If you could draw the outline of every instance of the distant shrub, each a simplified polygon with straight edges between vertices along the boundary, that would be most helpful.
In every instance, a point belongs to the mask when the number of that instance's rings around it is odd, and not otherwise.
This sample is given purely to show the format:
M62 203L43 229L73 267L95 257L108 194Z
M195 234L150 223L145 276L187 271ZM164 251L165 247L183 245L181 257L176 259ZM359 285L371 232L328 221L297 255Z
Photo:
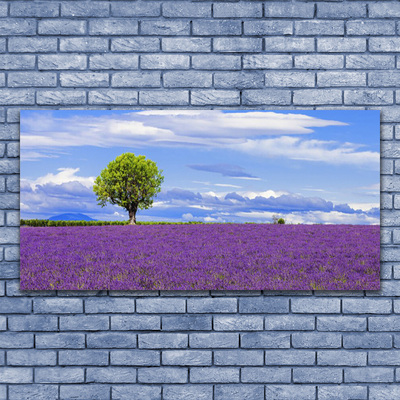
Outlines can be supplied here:
M272 223L275 224L285 224L285 220L283 218L276 214L275 213L272 217Z

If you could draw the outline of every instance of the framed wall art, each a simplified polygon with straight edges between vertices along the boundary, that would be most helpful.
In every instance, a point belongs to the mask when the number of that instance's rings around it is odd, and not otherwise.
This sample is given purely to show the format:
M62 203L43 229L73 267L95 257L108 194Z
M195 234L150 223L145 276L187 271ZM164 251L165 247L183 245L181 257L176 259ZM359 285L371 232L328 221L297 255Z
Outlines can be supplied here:
M21 271L20 286L22 290L350 290L376 290L380 288L380 138L379 111L247 110L23 110L20 117L21 147Z

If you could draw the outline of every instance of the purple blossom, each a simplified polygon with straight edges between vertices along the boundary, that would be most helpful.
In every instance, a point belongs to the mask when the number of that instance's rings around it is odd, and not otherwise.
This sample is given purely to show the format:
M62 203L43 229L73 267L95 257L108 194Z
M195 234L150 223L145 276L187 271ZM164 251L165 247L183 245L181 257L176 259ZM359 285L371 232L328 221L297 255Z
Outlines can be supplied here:
M262 224L204 224L198 225L91 226L75 227L21 227L21 290L30 290L233 290L378 290L380 286L380 226L342 225L284 225Z

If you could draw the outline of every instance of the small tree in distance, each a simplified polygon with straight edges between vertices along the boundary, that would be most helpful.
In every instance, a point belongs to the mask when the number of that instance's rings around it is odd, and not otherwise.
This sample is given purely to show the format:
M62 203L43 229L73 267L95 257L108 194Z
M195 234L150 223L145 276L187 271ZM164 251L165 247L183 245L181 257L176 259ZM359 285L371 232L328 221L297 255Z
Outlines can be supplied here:
M132 225L136 224L136 214L138 209L147 209L151 207L153 203L153 199L161 190L161 185L164 180L162 170L158 170L156 163L148 159L142 155L136 156L132 153L124 153L108 164L106 168L102 170L100 175L96 178L93 190L97 196L98 204L103 207L108 203L115 204L124 208L129 212L129 223Z
M276 214L275 213L272 217L273 224L285 224L285 220L283 218Z

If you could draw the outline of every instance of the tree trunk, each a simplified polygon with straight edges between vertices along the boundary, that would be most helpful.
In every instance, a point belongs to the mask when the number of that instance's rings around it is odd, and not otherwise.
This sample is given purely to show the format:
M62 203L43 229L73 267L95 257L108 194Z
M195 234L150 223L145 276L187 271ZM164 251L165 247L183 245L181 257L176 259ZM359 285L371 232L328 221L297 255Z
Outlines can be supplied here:
M132 225L136 225L136 210L130 210L129 213L129 224Z

